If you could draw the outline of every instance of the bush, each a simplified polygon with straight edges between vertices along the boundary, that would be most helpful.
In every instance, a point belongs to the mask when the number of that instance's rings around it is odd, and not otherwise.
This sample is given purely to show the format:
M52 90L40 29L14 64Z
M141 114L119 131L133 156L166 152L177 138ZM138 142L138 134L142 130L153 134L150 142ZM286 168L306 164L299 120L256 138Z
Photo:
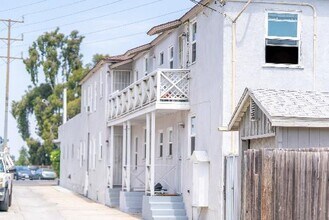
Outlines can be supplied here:
M56 173L57 173L57 174L59 178L60 172L60 149L55 149L57 150L53 150L51 153L50 160L51 158L52 166L53 168Z

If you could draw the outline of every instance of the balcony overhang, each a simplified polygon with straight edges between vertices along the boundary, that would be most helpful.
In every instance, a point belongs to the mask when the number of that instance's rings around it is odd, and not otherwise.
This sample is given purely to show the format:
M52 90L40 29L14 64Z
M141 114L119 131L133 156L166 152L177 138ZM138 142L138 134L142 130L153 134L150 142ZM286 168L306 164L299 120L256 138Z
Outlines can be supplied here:
M179 69L160 69L146 76L119 92L112 94L109 98L109 109L108 126L117 125L129 120L141 118L144 115L155 110L158 113L171 113L177 111L186 110L190 110L189 97L189 70Z

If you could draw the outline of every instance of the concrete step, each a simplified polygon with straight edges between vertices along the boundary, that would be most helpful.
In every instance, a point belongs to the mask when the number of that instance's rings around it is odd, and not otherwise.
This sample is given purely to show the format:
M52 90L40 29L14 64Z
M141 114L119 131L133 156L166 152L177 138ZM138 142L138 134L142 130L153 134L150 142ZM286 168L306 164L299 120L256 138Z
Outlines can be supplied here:
M152 215L155 216L186 216L186 213L185 209L151 209Z
M184 209L185 207L184 208L184 203L180 202L150 202L150 205L151 209Z
M186 216L173 216L167 215L169 216L153 216L153 220L188 220L188 217Z
M181 196L154 196L150 197L149 201L152 202L181 202L183 201L183 197Z

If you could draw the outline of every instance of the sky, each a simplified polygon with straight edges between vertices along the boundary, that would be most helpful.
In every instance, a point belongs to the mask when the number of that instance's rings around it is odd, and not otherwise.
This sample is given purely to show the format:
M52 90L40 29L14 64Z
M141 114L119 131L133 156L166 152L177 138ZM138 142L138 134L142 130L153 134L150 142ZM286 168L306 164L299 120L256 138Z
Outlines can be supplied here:
M115 55L121 54L130 49L149 42L155 37L150 37L145 33L153 26L179 18L195 4L188 0L100 0L96 1L90 0L14 0L10 1L0 0L1 5L0 10L0 19L5 19L22 20L24 16L24 24L15 23L12 29L12 38L21 38L22 34L24 41L12 42L11 55L19 58L23 53L23 58L27 58L29 45L45 32L54 30L58 26L61 33L68 34L73 30L78 30L80 34L85 36L81 46L81 51L84 64L90 63L93 55L97 53ZM31 83L30 78L21 60L13 60L10 66L10 95L9 99L10 103L14 100L20 100ZM9 140L8 144L12 154L18 158L18 151L21 147L26 145L18 133L17 124L14 118L9 114L8 136ZM6 64L5 60L0 59L0 136L3 137L4 127L4 107ZM0 38L7 37L7 27L5 23L0 23ZM6 43L0 40L0 56L4 56L7 54ZM34 132L35 120L31 117L31 132Z

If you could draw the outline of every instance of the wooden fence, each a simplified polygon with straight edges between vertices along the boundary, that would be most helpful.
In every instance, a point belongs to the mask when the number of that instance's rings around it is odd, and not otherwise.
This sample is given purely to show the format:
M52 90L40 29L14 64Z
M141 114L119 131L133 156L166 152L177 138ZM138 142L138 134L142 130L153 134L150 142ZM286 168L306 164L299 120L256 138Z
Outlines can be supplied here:
M289 220L293 219L304 220L322 220L329 219L329 149L262 149L258 150L249 150L244 153L244 168L242 188L242 219L247 220Z

